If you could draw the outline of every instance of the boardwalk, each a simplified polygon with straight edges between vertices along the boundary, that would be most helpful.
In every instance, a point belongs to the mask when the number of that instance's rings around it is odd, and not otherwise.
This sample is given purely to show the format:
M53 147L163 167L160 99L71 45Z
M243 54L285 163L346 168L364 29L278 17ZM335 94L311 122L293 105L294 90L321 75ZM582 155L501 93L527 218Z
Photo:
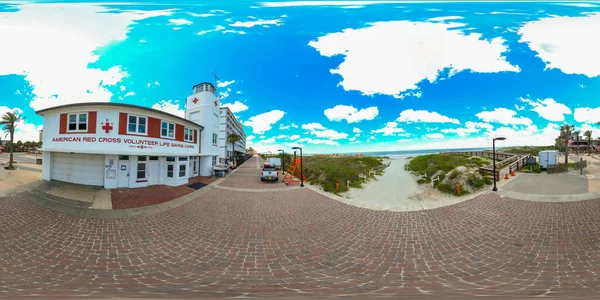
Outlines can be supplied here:
M600 200L564 203L543 203L509 199L490 194L452 206L421 212L384 212L354 207L329 199L306 188L280 189L280 184L272 184L273 191L251 192L236 189L260 190L269 184L258 180L258 158L253 158L222 183L224 188L212 188L194 201L165 212L133 219L112 220L79 218L37 206L23 194L0 198L0 295L6 297L39 295L61 297L72 295L104 296L187 297L216 297L292 295L303 297L322 295L441 295L563 295L567 294L592 295L600 292Z

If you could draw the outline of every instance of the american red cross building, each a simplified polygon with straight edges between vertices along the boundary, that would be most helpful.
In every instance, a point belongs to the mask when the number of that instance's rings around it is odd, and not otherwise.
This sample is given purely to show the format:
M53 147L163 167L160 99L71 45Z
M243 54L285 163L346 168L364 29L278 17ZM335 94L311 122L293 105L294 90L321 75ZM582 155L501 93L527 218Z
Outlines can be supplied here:
M216 98L213 84L202 83L202 90L194 86L194 94L187 98L185 118L162 111L140 106L114 103L79 103L53 107L37 111L44 119L42 179L47 180L56 180L80 184L102 186L106 188L139 187L160 184L176 186L187 183L190 177L212 175L218 154L218 147L214 138L219 130L219 108L214 105Z

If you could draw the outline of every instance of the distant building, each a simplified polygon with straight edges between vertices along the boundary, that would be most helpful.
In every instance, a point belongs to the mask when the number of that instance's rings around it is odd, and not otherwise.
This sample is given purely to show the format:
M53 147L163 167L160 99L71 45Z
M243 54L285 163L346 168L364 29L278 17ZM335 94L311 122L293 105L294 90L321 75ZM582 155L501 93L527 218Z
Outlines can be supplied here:
M219 149L219 159L222 163L225 159L233 157L232 156L233 147L231 143L227 141L227 136L232 133L238 134L241 138L238 142L235 143L235 156L238 157L246 155L246 136L242 125L233 114L228 107L220 107L219 124L219 139L218 143Z

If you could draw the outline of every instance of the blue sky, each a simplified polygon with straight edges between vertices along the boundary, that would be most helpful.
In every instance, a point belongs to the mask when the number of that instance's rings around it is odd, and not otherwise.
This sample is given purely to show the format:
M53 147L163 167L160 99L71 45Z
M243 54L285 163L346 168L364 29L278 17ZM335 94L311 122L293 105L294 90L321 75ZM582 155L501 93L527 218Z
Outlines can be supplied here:
M593 130L594 137L600 136L596 123L600 116L600 2L552 2L302 1L285 2L219 1L198 3L194 1L134 2L4 2L0 2L0 113L16 109L27 118L18 128L17 139L36 139L42 120L34 111L51 106L79 102L109 101L153 107L182 115L184 101L196 83L213 80L211 72L216 71L220 79L218 91L245 127L249 145L263 152L298 145L313 153L479 147L487 147L492 136L507 136L506 145L539 145L552 144L562 123L571 123L581 130Z

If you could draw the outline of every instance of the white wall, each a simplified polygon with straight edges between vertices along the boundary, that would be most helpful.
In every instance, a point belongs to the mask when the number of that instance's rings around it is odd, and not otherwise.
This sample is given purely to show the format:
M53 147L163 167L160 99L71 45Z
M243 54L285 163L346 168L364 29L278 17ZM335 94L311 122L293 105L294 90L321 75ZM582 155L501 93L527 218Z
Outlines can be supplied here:
M44 113L43 151L74 152L79 153L102 154L129 155L197 155L200 151L199 145L193 143L143 136L119 135L119 112L125 112L157 118L190 127L181 121L161 114L154 114L150 111L114 106L88 106L62 109ZM59 134L60 114L75 112L86 112L97 111L96 134L78 133ZM107 134L103 129L101 124L107 121L112 124L113 129ZM138 145L143 145L148 148L137 148ZM136 144L146 142L151 144ZM199 131L201 128L193 128Z
M220 103L216 96L211 92L204 91L192 95L187 98L186 105L186 118L205 127L201 134L200 140L201 142L201 152L204 156L200 159L199 172L199 176L211 176L213 172L212 156L219 156L218 141L213 145L212 140L213 134L217 134L217 140L218 140L219 130L219 111ZM198 100L194 103L194 99Z

